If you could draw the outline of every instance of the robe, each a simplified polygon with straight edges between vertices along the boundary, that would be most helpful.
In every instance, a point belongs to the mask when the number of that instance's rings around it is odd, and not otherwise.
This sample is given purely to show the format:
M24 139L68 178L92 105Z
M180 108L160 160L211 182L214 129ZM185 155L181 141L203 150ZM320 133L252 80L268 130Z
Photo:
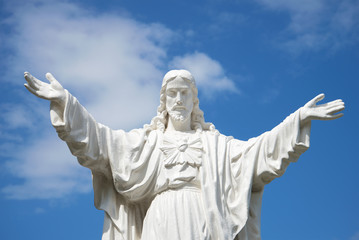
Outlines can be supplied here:
M185 238L202 240L206 239L219 240L237 239L244 240L260 240L260 217L262 196L264 186L284 173L290 162L294 162L309 148L310 123L300 126L300 109L289 116L281 123L273 129L247 141L241 141L214 131L195 132L187 136L194 143L171 148L166 145L166 136L162 131L145 128L132 130L128 132L121 130L113 130L95 121L78 100L66 91L67 97L65 108L52 101L50 113L52 123L61 139L66 142L72 154L77 157L80 164L92 170L95 207L105 212L102 240L132 240L147 239L142 233L143 229L151 233L151 228L144 226L144 222L156 227L157 223L155 217L157 209L163 207L163 219L173 219L179 228L158 235L155 239L178 239ZM190 221L201 222L202 230L193 229L193 233L181 233L180 225L186 223L186 216L191 216ZM165 154L172 151L172 158ZM194 205L185 206L186 202L193 203ZM196 208L200 208L198 213L193 212ZM172 214L177 211L179 216ZM176 167L182 167L177 172ZM174 207L169 200L174 201Z

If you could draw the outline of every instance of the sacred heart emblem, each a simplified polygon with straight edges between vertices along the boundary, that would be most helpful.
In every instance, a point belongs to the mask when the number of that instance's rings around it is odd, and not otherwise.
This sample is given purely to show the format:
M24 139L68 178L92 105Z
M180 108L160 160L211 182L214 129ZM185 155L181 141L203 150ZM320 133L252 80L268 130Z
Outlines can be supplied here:
M202 154L203 149L201 139L198 137L190 140L189 137L178 139L167 137L165 135L162 146L160 149L164 154L165 158L164 163L165 161L165 167L169 167L178 164L182 165L187 164L191 166L196 167L201 166L201 162Z

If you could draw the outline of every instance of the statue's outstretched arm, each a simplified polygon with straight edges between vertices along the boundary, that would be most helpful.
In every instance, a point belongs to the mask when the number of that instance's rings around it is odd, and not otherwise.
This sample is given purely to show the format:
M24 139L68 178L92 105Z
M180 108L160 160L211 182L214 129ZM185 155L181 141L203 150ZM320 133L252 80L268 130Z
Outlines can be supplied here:
M66 90L61 85L50 73L45 74L49 82L50 83L46 83L37 79L27 72L25 72L24 76L27 82L25 86L31 93L38 97L51 101L50 108L50 115L52 124L55 128L60 138L65 141L70 149L72 154L77 157L80 164L93 170L105 174L108 178L112 177L109 171L108 156L108 146L111 146L111 141L109 144L107 141L110 137L110 129L100 124L98 124L82 105Z
M46 83L34 77L29 73L25 71L24 76L27 83L23 85L33 94L38 97L44 99L57 102L59 104L63 106L65 105L66 101L66 94L65 90L61 85L53 76L51 73L46 73L46 77L50 83Z
M335 100L327 103L317 105L318 102L324 99L325 95L324 94L320 94L314 98L307 103L302 107L300 111L300 115L301 123L304 124L308 123L311 120L333 120L339 118L343 116L343 113L339 113L339 112L344 110L345 109L344 102L340 99ZM335 114L338 113L340 114Z

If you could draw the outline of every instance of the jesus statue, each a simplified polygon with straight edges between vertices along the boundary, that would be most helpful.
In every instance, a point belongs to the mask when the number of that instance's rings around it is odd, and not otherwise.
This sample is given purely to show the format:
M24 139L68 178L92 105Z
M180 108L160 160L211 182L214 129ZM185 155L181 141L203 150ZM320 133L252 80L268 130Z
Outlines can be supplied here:
M105 212L102 240L111 240L260 240L260 225L261 203L264 186L283 174L290 163L296 161L309 147L311 120L332 120L343 116L344 104L341 99L318 105L316 104L324 98L324 94L320 94L289 116L281 123L270 131L246 141L239 140L220 134L213 124L205 121L203 113L199 107L198 92L194 77L187 70L171 70L164 76L160 93L160 104L157 110L157 114L148 125L126 132L122 130L113 130L95 120L88 112L50 73L45 74L50 83L42 82L25 71L26 88L36 96L50 101L50 111L51 121L61 139L66 142L72 154L77 157L79 164L92 170L95 207Z

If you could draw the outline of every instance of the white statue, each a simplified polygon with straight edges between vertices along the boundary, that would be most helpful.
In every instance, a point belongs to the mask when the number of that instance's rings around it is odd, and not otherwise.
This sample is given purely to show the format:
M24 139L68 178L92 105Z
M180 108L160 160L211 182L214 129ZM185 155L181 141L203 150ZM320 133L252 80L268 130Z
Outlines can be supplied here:
M329 120L341 117L342 113L336 114L344 109L344 104L340 99L321 105L315 105L324 98L324 94L320 94L288 117L280 124L270 131L247 141L241 141L220 134L211 123L206 123L199 105L195 80L187 70L172 70L165 75L160 93L160 103L157 116L152 119L151 124L128 132L121 130L113 130L95 121L82 105L49 73L45 75L51 84L44 83L25 72L26 88L35 95L51 101L51 120L60 138L66 142L73 155L77 157L79 163L92 171L96 207L105 211L105 215L102 239L111 240L169 240L227 240L231 239L250 240L260 239L260 214L263 189L266 184L283 174L289 163L297 160L300 155L309 148L311 119Z

